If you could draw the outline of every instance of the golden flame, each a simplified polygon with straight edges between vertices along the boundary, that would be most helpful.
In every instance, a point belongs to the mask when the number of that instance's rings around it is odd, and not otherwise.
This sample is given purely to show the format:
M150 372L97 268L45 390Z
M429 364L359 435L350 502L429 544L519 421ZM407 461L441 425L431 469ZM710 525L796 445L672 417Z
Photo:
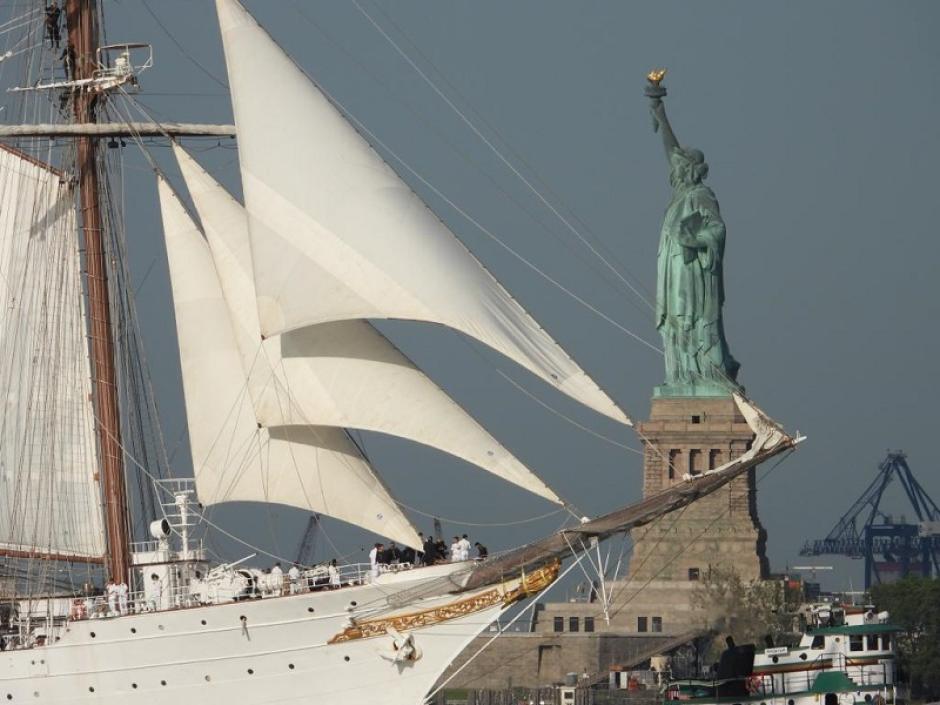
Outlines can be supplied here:
M665 76L668 69L662 68L652 70L647 74L647 78L650 83L655 85L659 85L659 84Z

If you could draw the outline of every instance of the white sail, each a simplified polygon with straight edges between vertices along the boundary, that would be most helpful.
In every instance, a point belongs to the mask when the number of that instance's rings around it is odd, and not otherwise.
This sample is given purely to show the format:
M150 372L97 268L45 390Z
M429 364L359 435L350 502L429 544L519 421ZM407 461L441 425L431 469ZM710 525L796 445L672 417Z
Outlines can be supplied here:
M416 531L394 502L386 488L342 429L313 425L266 427L259 423L248 389L247 375L237 347L229 313L207 243L170 186L159 177L159 192L174 302L190 442L197 489L201 502L207 505L238 500L278 503L322 513L357 525L406 545L421 546Z
M22 153L0 145L0 406L0 550L12 554L100 557L104 554L104 534L97 474L98 469L83 302L80 258L73 193L64 176Z
M267 338L262 342L256 309L247 219L244 208L179 146L175 147L176 156L205 232L236 333L245 369L249 369L249 385L259 421L265 426L311 424L371 430L417 441L461 458L546 499L561 503L558 496L366 321L353 320L310 326Z
M266 336L317 323L354 319L407 319L443 324L489 345L580 402L618 421L629 423L627 416L527 313L394 172L236 0L217 0L238 138L242 179L249 219L260 324Z

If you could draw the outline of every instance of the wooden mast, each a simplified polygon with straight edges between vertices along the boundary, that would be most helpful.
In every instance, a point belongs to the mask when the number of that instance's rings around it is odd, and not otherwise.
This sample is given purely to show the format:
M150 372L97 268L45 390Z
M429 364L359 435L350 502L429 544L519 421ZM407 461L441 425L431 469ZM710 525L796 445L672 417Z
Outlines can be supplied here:
M105 236L100 208L99 183L97 164L97 137L81 136L76 139L77 152L76 161L80 193L81 223L86 254L88 305L93 377L92 381L96 411L108 548L106 562L110 578L119 583L129 581L129 526L120 430L105 246ZM66 0L66 15L69 45L74 51L74 79L79 80L92 77L97 65L98 34L96 20L95 0ZM75 119L79 123L96 123L97 93L78 90L73 94Z

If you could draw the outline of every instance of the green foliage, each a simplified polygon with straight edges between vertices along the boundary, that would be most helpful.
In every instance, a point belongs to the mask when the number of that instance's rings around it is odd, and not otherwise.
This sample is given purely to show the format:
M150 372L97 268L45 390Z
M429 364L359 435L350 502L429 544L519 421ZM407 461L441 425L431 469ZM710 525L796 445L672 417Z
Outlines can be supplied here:
M897 642L900 669L909 679L913 696L931 698L940 696L940 580L911 576L894 583L874 586L871 591L873 602L881 610L887 610L890 614L890 623L903 627L904 632L898 635Z
M782 583L775 581L745 581L732 569L713 567L692 594L691 603L698 616L703 627L713 629L717 635L706 659L715 659L723 649L725 636L732 635L738 644L754 643L760 645L767 634L771 635L775 640L791 630L792 618L786 608Z

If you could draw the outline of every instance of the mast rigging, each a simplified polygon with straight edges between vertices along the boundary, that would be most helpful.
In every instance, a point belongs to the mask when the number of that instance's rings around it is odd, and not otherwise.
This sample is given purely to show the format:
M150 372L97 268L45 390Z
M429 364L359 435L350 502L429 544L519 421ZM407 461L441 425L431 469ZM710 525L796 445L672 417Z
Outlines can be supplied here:
M84 135L76 139L76 164L80 192L81 230L85 245L90 345L93 370L92 381L96 414L107 541L106 562L110 579L118 583L126 583L129 578L129 528L123 460L121 452L120 425L115 371L107 265L104 248L103 227L99 198L99 178L96 159L97 141L94 136ZM95 70L98 45L95 0L66 0L66 18L69 44L75 54L75 78L79 80L93 77ZM75 122L80 123L96 123L97 94L78 90L73 93Z

